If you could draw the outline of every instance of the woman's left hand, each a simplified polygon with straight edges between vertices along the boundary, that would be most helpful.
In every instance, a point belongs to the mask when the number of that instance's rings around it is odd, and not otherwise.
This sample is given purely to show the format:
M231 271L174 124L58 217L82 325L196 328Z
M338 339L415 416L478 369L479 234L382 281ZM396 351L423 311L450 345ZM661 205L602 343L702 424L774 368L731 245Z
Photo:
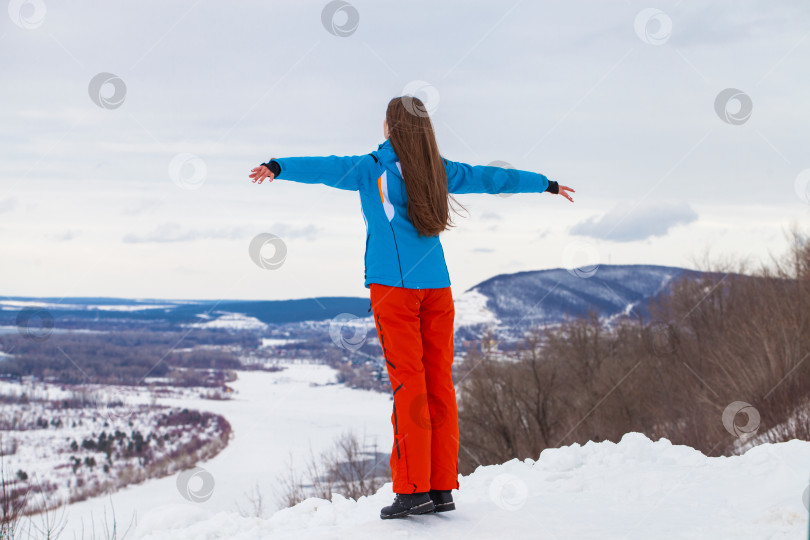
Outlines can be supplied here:
M249 177L253 179L251 182L261 184L268 177L271 183L274 178L273 174L265 165L260 165L259 167L253 168Z

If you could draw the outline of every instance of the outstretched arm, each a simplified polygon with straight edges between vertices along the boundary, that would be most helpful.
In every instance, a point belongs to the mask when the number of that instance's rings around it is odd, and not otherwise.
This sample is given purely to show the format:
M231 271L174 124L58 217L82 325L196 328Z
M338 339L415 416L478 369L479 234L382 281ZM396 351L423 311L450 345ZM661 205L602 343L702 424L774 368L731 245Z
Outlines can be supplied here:
M559 186L557 182L551 181L544 175L528 171L491 166L473 166L468 164L444 159L448 182L448 192L457 194L470 193L487 193L491 194L508 193L539 193L547 191L556 194L560 194L573 202L568 192L575 191L565 186Z
M357 191L365 184L372 180L379 167L375 158L370 154L359 156L294 157L273 159L252 170L249 176L255 183L262 183L265 178L287 180L310 184L319 183L340 189Z

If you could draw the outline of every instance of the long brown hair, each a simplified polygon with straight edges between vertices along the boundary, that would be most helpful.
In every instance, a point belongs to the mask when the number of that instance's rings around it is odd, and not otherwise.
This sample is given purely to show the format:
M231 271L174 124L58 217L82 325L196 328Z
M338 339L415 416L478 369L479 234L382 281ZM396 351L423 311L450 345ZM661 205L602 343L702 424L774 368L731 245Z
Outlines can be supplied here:
M450 214L450 199L457 203L449 193L445 167L439 151L432 124L426 108L420 99L410 96L392 98L388 105L386 115L390 142L401 166L403 180L408 197L407 214L420 235L435 236L453 225Z

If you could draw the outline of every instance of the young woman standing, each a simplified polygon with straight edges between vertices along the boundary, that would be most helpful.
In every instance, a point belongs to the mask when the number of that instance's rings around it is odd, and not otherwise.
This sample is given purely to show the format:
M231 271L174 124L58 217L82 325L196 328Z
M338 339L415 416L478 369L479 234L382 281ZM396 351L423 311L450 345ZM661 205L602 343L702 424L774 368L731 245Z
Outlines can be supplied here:
M253 182L261 184L266 178L323 184L340 189L358 191L367 232L365 258L365 286L369 288L373 315L394 398L392 417L394 440L390 461L395 501L380 512L383 519L455 509L451 491L458 488L458 415L452 375L454 323L454 309L449 276L438 234L453 225L450 214L451 193L554 193L574 202L569 193L574 191L537 173L454 162L441 157L430 118L421 100L406 95L390 100L383 125L385 140L377 150L362 156L274 158L250 171Z

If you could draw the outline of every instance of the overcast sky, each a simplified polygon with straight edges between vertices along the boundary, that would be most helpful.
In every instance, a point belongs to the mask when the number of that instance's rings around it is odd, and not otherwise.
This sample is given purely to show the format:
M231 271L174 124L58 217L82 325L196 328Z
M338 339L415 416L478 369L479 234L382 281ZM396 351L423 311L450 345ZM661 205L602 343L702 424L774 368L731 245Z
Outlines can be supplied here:
M278 299L328 295L368 296L363 284L364 226L357 193L280 181L254 186L247 177L250 169L273 156L368 154L381 143L385 106L392 97L412 92L428 101L443 156L477 165L502 160L517 168L536 171L576 189L576 204L548 194L457 196L469 212L442 238L455 295L498 273L593 264L660 264L691 267L706 255L760 260L784 251L790 223L807 224L810 213L810 5L805 1L722 1L462 2L217 2L206 0L161 2L13 1L0 19L0 294L36 296L116 296L145 298ZM262 232L279 236L286 247L286 258L278 268L262 269L249 256L250 241ZM272 245L261 254L273 258Z

